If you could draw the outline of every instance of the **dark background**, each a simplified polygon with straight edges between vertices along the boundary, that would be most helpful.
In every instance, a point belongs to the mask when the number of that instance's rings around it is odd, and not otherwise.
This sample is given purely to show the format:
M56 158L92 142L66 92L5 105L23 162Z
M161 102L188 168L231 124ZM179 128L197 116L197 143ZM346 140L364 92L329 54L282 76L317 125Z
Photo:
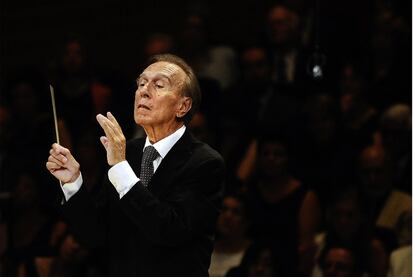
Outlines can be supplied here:
M269 1L210 1L198 4L191 1L117 1L113 0L91 1L21 1L4 1L1 8L2 44L1 59L3 73L22 65L46 66L57 54L69 34L76 33L82 37L87 46L89 56L97 66L102 65L124 70L134 70L137 64L136 60L145 38L150 32L157 31L174 32L180 25L183 15L191 9L200 7L205 13L210 15L211 33L215 40L233 43L237 43L251 35L254 29L260 25L264 19L262 15Z
M8 0L1 3L1 64L2 78L14 68L31 65L42 68L55 59L70 34L75 34L83 39L88 51L89 60L98 67L104 66L130 73L136 69L138 53L141 49L145 38L151 32L160 31L174 34L181 25L184 14L194 10L200 11L207 17L210 30L209 35L212 41L238 46L255 37L264 30L267 9L274 1L255 1L251 0L237 1L183 1L117 1L113 0L71 1L54 1L46 0L36 1ZM372 27L374 1L328 1L320 0L319 29L322 47L327 51L331 51L330 61L334 61L337 55L341 56L345 51L357 56L368 46ZM411 1L401 4L392 2L393 9L411 21ZM296 0L291 2L314 12L316 1L304 1Z

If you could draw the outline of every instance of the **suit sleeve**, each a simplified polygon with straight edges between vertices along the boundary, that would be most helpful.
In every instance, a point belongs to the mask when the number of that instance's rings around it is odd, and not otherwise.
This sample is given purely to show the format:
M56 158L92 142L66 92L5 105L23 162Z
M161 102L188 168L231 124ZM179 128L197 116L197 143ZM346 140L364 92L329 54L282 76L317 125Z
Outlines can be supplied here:
M166 196L158 198L153 195L150 191L138 182L120 201L123 210L131 220L144 234L147 238L157 244L171 246L181 244L199 237L212 237L214 233L216 221L221 203L222 192L224 187L224 163L221 157L212 157L181 172L177 176L172 189Z
M69 223L70 230L83 245L90 248L94 248L103 244L106 236L107 217L105 216L107 213L107 201L105 195L106 194L104 186L102 187L100 191L93 195L86 190L85 185L82 185L78 191L62 206L62 212L64 217Z

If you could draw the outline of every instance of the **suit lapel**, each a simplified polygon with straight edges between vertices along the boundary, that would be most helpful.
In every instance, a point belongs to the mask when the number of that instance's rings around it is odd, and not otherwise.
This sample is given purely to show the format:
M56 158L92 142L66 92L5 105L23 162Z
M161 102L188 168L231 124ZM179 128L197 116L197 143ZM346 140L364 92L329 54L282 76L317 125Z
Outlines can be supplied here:
M170 182L173 178L174 174L188 159L191 155L192 150L193 138L187 129L183 135L172 148L164 158L152 178L152 179L148 185L148 188L153 194L158 195L169 186ZM138 139L133 141L128 145L126 157L137 177L140 177L141 161L143 153L143 148L145 144L145 139Z
M191 135L187 129L183 135L172 148L164 158L152 178L152 179L148 185L149 190L156 195L158 195L168 187L173 179L174 175L183 165L188 159L191 155L191 152L193 140Z

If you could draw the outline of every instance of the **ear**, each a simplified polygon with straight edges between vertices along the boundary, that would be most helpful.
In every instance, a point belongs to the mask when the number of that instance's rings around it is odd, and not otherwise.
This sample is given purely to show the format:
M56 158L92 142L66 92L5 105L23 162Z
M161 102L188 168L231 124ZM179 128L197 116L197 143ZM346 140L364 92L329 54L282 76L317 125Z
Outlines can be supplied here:
M182 99L180 100L178 108L176 112L176 116L177 118L181 118L185 116L191 108L192 106L192 99L189 97L182 97Z

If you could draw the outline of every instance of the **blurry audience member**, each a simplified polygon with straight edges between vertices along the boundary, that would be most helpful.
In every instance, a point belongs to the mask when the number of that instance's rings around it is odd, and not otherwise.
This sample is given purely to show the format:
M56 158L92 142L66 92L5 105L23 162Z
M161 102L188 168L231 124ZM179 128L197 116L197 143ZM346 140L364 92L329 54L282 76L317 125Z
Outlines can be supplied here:
M412 276L412 247L411 245L407 245L399 248L391 253L390 262L390 269L388 275L388 277L408 277Z
M103 182L104 173L106 169L106 164L102 163L105 159L105 153L103 152L98 139L99 135L95 128L91 128L88 132L83 133L79 140L76 150L75 150L83 169L82 177L85 181L85 186L88 191L93 193L97 191Z
M353 263L362 272L368 273L371 276L386 276L388 265L388 256L381 241L373 237L370 230L374 229L369 224L363 211L362 200L357 189L351 188L344 188L337 190L328 208L327 226L326 231L318 235L315 240L319 248L317 258L322 261L327 257L323 257L331 248L336 246L345 248L352 252ZM324 267L320 268L316 265L313 270L312 275L314 277L322 276L322 271L325 273Z
M9 142L6 149L3 153L2 161L0 187L6 191L12 190L11 185L15 182L14 178L21 173L22 165L22 157L30 157L23 160L34 166L40 166L43 162L44 153L56 139L53 126L54 126L48 93L48 87L42 79L43 76L32 70L27 71L23 70L7 85L5 94L7 99L10 121L8 126L8 130L1 130L0 133L7 132L6 138ZM41 184L46 193L41 197L51 197L51 199L61 192L58 188L46 185L52 180L42 169L38 175L47 178L41 182ZM60 139L61 143L70 147L71 145L71 138L68 133L65 122L59 119L58 126L60 133ZM50 201L48 205L52 206L55 201Z
M368 55L371 57L372 73L371 102L381 110L385 109L396 103L403 103L411 105L412 99L411 71L412 65L407 56L412 47L411 44L411 24L401 16L397 14L394 1L375 1L382 4L375 10L371 36L370 47Z
M203 100L200 105L199 110L204 113L209 123L212 131L217 132L221 119L222 103L223 91L227 89L234 81L236 73L234 73L235 67L233 64L235 61L234 52L230 47L213 45L210 35L212 34L208 29L208 17L204 11L195 8L190 10L184 17L177 35L177 53L186 60L196 73L202 93Z
M89 65L88 56L84 45L79 38L74 37L69 39L64 46L61 55L58 59L57 63L51 66L50 77L55 88L57 108L59 112L59 116L64 119L71 135L74 140L73 142L76 146L76 141L80 134L87 129L88 124L94 119L91 89L92 81L92 70Z
M404 246L411 245L412 243L412 211L406 211L402 213L401 213L398 219L395 229L398 239L398 245L400 246Z
M285 0L284 3L297 13L300 19L299 25L300 35L302 45L308 46L312 42L315 23L316 23L315 14L315 4L305 0Z
M235 92L231 95L232 105L235 103L239 105L239 113L243 115L240 119L248 124L253 126L253 131L256 129L267 128L284 129L289 130L296 126L301 107L299 97L300 91L292 87L284 85L277 85L271 76L271 58L265 48L259 45L253 45L245 48L241 54L240 61L242 72L242 78L240 83L234 88ZM248 113L245 112L248 106Z
M281 275L280 267L281 263L270 244L266 242L256 242L249 247L246 252L239 267L236 267L232 269L227 273L226 277L266 277L289 276L293 275Z
M169 35L165 33L152 33L147 39L145 45L144 54L145 52L145 61L150 57L154 55L174 52L174 42L173 38Z
M290 84L295 83L297 84L306 77L306 64L301 41L300 20L299 14L297 12L285 5L279 3L272 6L269 10L267 16L267 42L273 66L273 79L277 84L290 83Z
M58 246L58 254L54 257L37 257L35 260L35 264L37 276L42 277L73 277L102 276L100 275L95 275L99 272L88 263L89 251L81 245L72 234L68 233L62 237L59 245Z
M326 250L324 254L321 256L320 263L321 267L323 271L323 277L361 277L363 276L358 267L354 252L349 249L342 247L338 246L336 247L332 247Z
M113 92L112 91L111 87L101 81L94 81L91 85L91 93L93 108L93 113L95 114L102 113L105 111L110 110L110 105Z
M198 111L193 117L188 126L192 134L193 134L195 138L208 144L211 146L215 146L215 133L213 133L210 129L209 124L206 117L204 113Z
M73 276L73 277L85 275L86 265L85 261L88 255L88 251L83 247L79 243L74 236L69 234L70 235L65 236L63 240L59 249L59 255L55 262L51 268L50 276L54 277L61 276Z
M234 119L238 120L242 122L240 131L245 139L249 143L246 145L239 145L235 150L238 155L235 173L242 182L247 182L251 178L255 156L252 150L256 142L251 138L261 130L282 130L290 140L297 140L298 129L300 131L300 116L302 109L302 102L298 90L293 87L282 85L277 86L271 78L271 67L270 58L264 47L257 45L252 45L247 47L242 51L240 64L241 64L243 78L239 84L233 88L233 91L227 95L226 107L235 114ZM234 142L230 142L230 147L235 147Z
M411 196L394 188L393 183L391 162L385 151L380 146L370 146L363 150L360 156L358 165L362 192L364 197L364 202L369 210L370 220L378 229L387 233L395 233L397 222L401 214L407 211L411 211L412 203Z
M245 47L241 52L240 56L241 78L231 89L224 94L223 107L227 107L223 110L223 118L221 121L219 137L220 147L221 152L226 161L228 172L231 175L236 175L242 182L246 182L250 176L253 169L254 161L250 158L246 156L251 148L251 140L257 129L258 122L263 119L264 113L268 106L269 100L274 92L274 87L271 78L271 64L266 51L262 46L254 44ZM242 165L248 163L249 165Z
M217 226L218 237L217 237L212 255L211 264L209 270L210 277L224 277L225 275L230 269L239 265L247 249L251 243L246 234L248 225L247 210L246 203L243 196L235 194L229 194L224 197L221 213L218 219Z
M21 171L14 176L16 179L13 185L11 218L9 229L10 234L7 255L10 260L10 266L7 270L6 276L13 276L13 272L25 272L27 276L34 276L35 270L33 261L36 256L48 256L53 254L53 249L51 243L52 233L56 222L56 218L50 211L46 211L42 202L42 197L40 191L41 180L36 171L29 171L26 169ZM30 164L22 167L25 168L34 168Z
M36 140L39 136L39 132L45 131L40 128L48 118L48 115L44 107L46 100L50 101L45 93L46 87L44 83L42 83L41 77L35 72L22 73L23 76L17 76L16 79L11 81L7 89L6 94L8 97L10 116L13 120L9 131L11 151L16 155L21 154L29 149L39 147Z
M393 186L410 194L412 193L412 125L411 108L404 104L398 104L392 106L384 112L380 120L380 131L379 129L382 144L386 153L390 160L392 171L392 178Z
M330 191L332 188L332 184L337 184L349 178L352 173L353 159L357 154L352 145L347 142L342 140L341 134L340 115L339 105L336 99L332 95L325 93L308 96L304 105L302 135L299 136L296 142L295 152L296 156L295 163L295 172L300 179L310 187L316 191L322 203L326 203L330 196Z
M258 143L257 178L248 186L248 204L251 209L251 224L250 233L253 239L267 239L277 251L275 254L280 261L284 275L295 274L299 271L305 273L311 269L314 253L314 246L313 239L319 227L320 215L320 208L318 198L314 192L307 189L303 183L290 174L288 165L290 156L286 142L280 137L273 135L266 135L261 138Z
M341 69L339 84L340 96L341 122L343 126L347 142L355 147L360 149L363 147L372 143L373 135L377 126L378 112L374 106L369 101L367 97L367 78L361 68L363 66L350 61L347 61Z
M125 125L124 133L129 138L134 128L130 121L130 115L133 111L133 105L128 104L134 96L130 91L134 89L131 87L137 85L133 78L127 77L117 70L107 68L97 70L97 71L91 81L90 90L92 103L91 114L94 115L108 111L108 110L117 116L118 123ZM89 131L91 126L96 126L95 122L88 121L84 125L91 124L85 128L87 134Z
M263 119L264 113L271 97L275 90L273 82L271 79L271 63L267 52L264 47L257 45L253 45L245 48L242 52L240 57L241 75L241 82L236 85L230 99L233 105L229 105L231 110L231 108L235 108L234 104L238 104L237 108L239 108L238 113L244 117L239 120L246 120L252 124L257 124L258 121ZM246 104L249 108L249 113L246 115ZM255 97L248 97L252 95Z
M235 51L229 46L225 45L215 45L211 40L210 34L212 34L208 28L207 15L196 11L190 11L184 18L181 29L178 35L178 49L179 55L186 59L201 79L212 79L219 83L221 90L225 90L234 84L237 78L236 55Z
M388 277L395 277L399 276L403 277L408 276L406 277L412 276L412 211L408 212L405 212L401 214L397 222L396 231L398 239L398 243L399 247L392 252L390 256L390 264L389 273Z

